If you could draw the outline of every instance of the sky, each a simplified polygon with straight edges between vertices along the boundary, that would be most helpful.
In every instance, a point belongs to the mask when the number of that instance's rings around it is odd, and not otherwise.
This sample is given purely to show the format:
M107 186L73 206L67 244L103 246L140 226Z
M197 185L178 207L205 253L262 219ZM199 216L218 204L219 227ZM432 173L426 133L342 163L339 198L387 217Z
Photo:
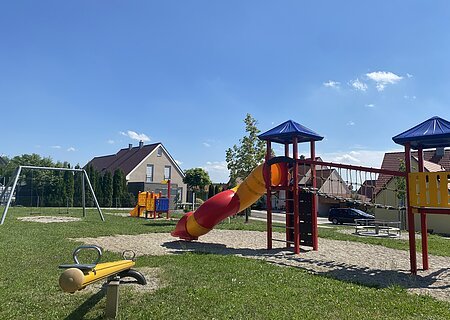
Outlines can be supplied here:
M33 153L84 166L93 157L115 153L130 144L162 142L183 170L195 167L205 168L214 182L227 182L225 150L237 143L245 133L243 120L249 112L258 122L258 128L264 132L287 120L293 120L326 137L315 146L317 155L328 161L380 167L384 152L402 149L392 141L392 137L435 115L450 120L450 1L249 1L216 1L202 0L180 1L12 1L0 0L0 114L2 133L0 155L12 156ZM307 144L299 144L299 152L309 155ZM281 153L281 145L274 149Z

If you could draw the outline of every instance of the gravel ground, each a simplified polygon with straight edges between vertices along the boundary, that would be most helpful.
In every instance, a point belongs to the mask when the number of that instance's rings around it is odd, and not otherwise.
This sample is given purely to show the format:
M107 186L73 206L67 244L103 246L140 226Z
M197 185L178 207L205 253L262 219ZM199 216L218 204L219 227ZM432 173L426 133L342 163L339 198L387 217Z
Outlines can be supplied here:
M426 271L419 270L417 277L409 274L409 252L356 242L332 240L319 238L319 251L311 251L308 247L298 255L286 250L283 242L274 242L272 250L266 250L266 233L253 231L214 230L194 242L178 241L168 233L153 233L138 235L125 235L105 237L72 239L89 244L96 244L107 250L120 253L129 249L135 251L137 255L153 255L180 254L188 251L205 252L219 254L231 254L248 258L262 259L278 265L301 268L315 274L325 275L341 280L350 281L372 286L385 287L392 285L398 285L413 293L430 295L439 300L450 301L450 257L429 256L430 270ZM284 235L280 233L274 233L274 238L283 239ZM418 262L420 266L421 255L418 254Z

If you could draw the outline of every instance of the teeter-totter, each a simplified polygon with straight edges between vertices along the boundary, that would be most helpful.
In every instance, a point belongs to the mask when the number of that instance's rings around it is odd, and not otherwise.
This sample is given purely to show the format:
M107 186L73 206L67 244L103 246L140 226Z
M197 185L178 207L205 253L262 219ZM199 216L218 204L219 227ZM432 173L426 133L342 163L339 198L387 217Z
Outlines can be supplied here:
M86 287L98 281L106 279L107 284L106 305L106 318L111 319L115 319L118 313L119 291L120 279L126 277L130 277L135 279L137 284L146 285L146 280L144 276L136 270L132 269L135 264L135 253L130 250L124 251L122 255L124 259L112 262L99 263L102 256L102 248L94 245L87 245L76 248L73 253L74 264L63 264L58 267L66 270L59 276L59 286L66 292L73 293ZM79 262L78 254L83 250L94 250L97 254L97 260L90 264L83 264ZM129 254L133 255L127 259L126 258Z

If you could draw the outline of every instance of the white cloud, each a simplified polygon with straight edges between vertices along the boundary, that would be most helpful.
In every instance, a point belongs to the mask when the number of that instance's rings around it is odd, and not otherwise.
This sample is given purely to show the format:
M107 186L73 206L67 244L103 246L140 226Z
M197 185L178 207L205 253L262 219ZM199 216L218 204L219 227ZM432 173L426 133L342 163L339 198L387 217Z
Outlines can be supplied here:
M227 168L227 164L226 161L207 161L203 168L206 172L207 171L210 177L213 182L228 182L229 178L229 172Z
M323 85L326 87L335 88L339 88L340 86L340 82L329 80L328 82L324 82Z
M365 107L372 108L376 107L375 106L374 104L365 104Z
M52 145L54 146L50 146L50 148L55 149L61 149L62 147L58 145Z
M68 152L72 152L77 150L73 147L69 147L67 150Z
M415 94L414 96L404 95L404 99L408 100L412 99L410 100L415 100L416 98Z
M116 142L114 140L110 139L106 142L109 144L113 144Z
M350 81L350 85L355 89L361 91L366 91L368 87L367 84L366 84L358 79L354 80L352 80Z
M180 166L184 163L183 162L175 159L174 161Z
M349 121L348 123L347 121L347 125L352 126L356 125L355 124L353 121Z
M408 73L406 73L406 76L409 78L413 78L413 75Z
M206 142L201 143L204 144L202 145L208 148L211 147L211 144L210 144Z
M367 73L366 76L370 79L374 81L375 81L377 90L379 91L383 91L388 84L395 84L404 78L391 72L382 71L378 71L376 72Z
M138 133L134 131L129 130L126 132L120 131L119 134L126 136L134 140L140 141L147 142L151 140L150 137L149 137L143 133Z
M358 164L356 165L371 167L376 168L380 168L385 153L388 152L402 151L400 150L386 150L382 151L368 150L359 149L357 150L353 150L346 152L317 153L324 161L339 162L337 163Z

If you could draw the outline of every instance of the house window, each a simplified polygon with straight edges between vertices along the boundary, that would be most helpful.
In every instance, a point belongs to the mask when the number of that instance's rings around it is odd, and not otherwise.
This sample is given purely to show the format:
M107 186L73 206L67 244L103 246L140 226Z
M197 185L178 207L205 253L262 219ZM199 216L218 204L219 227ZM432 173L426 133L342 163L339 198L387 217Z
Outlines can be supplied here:
M157 156L160 157L162 156L162 149L160 146L157 151Z
M153 182L153 174L154 168L153 164L148 164L146 170L146 182Z
M171 178L171 166L165 166L164 171L164 180L172 179Z

